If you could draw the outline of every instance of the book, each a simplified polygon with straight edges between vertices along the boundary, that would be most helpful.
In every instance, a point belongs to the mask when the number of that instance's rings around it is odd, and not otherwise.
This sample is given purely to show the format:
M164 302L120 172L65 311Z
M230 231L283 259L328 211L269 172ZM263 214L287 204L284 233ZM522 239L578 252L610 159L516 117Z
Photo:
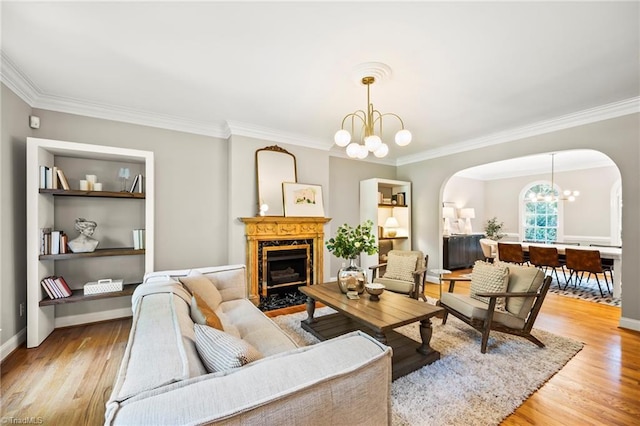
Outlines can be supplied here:
M69 252L68 245L68 235L63 232L62 233L60 239L60 254L65 254Z
M58 178L59 178L62 189L66 190L70 190L70 187L67 179L63 171L61 171L63 170L58 168L57 171Z
M51 233L52 229L53 228L47 227L43 228L40 228L40 243L39 254L42 255L48 254L47 251L47 239L46 235Z
M70 288L66 282L63 277L59 276L60 277L55 277L54 280L55 283L61 291L63 295L63 297L68 297L72 295L72 292Z
M46 167L46 171L45 188L49 189L53 189L53 169L48 167Z
M136 175L133 181L129 191L131 193L136 192L135 190L136 188L141 175Z
M61 298L63 297L62 293L56 284L53 278L55 277L51 276L50 276L45 278L46 282L53 294L54 294L55 298Z
M58 175L57 173L58 169L55 165L52 169L52 182L51 187L54 189L58 189Z
M136 250L140 249L140 235L137 229L135 229L132 231L133 241L133 248Z
M44 166L40 166L39 171L40 171L39 178L39 186L42 190L43 189L47 188L47 172L49 168L50 167Z
M47 281L46 283L46 278L45 278L40 281L41 285L50 299L54 299L56 298L49 287Z
M51 231L51 249L50 253L53 254L59 254L60 252L61 238L61 231L59 231L53 230L55 231Z

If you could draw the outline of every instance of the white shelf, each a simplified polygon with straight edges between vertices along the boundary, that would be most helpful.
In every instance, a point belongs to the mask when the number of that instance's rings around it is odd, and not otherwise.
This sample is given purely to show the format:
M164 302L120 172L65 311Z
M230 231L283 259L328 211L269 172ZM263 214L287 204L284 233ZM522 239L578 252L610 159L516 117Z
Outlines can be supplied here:
M143 269L146 273L154 270L154 157L152 152L89 144L36 138L27 138L27 180L26 184L27 212L27 347L37 347L52 332L56 325L56 308L73 302L92 303L83 298L56 299L56 303L46 303L41 307L41 301L48 300L40 285L41 278L51 275L56 275L57 262L63 261L64 267L69 269L69 261L77 270L88 270L89 275L93 269L82 262L101 262L114 256L137 254L139 259L136 269ZM97 251L90 255L73 254L40 256L40 228L56 227L59 222L69 221L74 208L78 207L100 211L111 208L118 209L121 203L144 203L133 208L140 212L140 218L146 230L145 250L136 252L126 249L110 249ZM87 170L91 170L92 165L112 164L107 162L115 162L136 165L145 176L145 194L125 195L107 191L101 193L73 190L43 190L39 188L39 166L52 167L62 161L70 161L85 165ZM56 206L59 202L63 209L69 209L69 213L61 216L56 220ZM100 317L108 319L110 311L100 312L91 312ZM82 320L65 317L64 323L82 323ZM111 177L112 185L117 185L117 174L113 173ZM74 229L61 229L69 233ZM123 270L113 271L119 274ZM73 283L77 287L82 283Z
M372 220L377 241L381 239L391 241L394 249L403 250L411 250L412 246L411 237L411 182L375 178L360 181L360 221ZM394 216L398 221L400 226L394 238L388 237L379 238L378 227L382 227L389 216ZM405 193L405 203L401 205L385 204L379 204L378 192L383 192L386 198L399 193ZM366 269L369 275L369 267L379 264L378 254L370 255L362 254L360 260L360 266Z

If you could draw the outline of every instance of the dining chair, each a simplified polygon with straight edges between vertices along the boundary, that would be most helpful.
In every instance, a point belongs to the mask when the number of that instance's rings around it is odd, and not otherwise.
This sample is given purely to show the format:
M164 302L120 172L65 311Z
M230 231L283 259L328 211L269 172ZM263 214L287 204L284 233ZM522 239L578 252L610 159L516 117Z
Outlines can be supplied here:
M589 250L566 248L565 251L565 258L566 266L570 273L569 279L565 286L565 290L574 278L574 287L581 283L585 272L588 272L587 281L590 277L592 273L595 277L600 291L601 296L604 297L600 281L599 282L598 274L603 274L608 291L611 293L611 289L606 275L602 266L602 259L598 250Z
M529 248L529 261L532 265L541 269L546 274L550 267L551 269L551 275L555 274L558 285L560 288L560 281L557 272L557 268L561 268L564 278L565 285L567 283L567 279L564 265L561 261L556 247L547 247L532 245Z
M602 263L602 267L604 271L604 273L609 272L611 282L613 282L614 260L606 258L601 258ZM614 245L594 244L589 244L590 247L616 248L622 249L622 245Z
M479 241L483 254L485 261L492 262L496 259L497 255L497 241L487 238L481 238Z
M498 243L498 259L503 262L515 263L522 265L528 261L525 257L523 249L521 244L517 243Z

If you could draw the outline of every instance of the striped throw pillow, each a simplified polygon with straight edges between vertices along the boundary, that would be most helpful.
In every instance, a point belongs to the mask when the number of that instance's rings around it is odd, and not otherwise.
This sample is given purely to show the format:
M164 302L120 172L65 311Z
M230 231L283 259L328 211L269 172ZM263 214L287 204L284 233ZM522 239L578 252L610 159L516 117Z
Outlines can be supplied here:
M248 343L227 333L205 325L195 324L194 327L196 348L206 369L211 372L223 371L240 367L263 357L261 353Z

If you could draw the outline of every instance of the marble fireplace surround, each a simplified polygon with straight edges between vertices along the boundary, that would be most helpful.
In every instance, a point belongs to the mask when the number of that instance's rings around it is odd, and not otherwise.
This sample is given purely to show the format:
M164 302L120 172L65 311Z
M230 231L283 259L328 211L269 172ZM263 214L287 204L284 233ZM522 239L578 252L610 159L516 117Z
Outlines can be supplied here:
M246 245L246 261L248 274L247 293L250 300L255 304L259 304L261 291L267 283L260 283L263 279L261 266L264 247L280 246L310 245L310 257L309 262L311 278L309 284L323 283L324 224L332 218L318 217L258 216L239 218L245 225Z

